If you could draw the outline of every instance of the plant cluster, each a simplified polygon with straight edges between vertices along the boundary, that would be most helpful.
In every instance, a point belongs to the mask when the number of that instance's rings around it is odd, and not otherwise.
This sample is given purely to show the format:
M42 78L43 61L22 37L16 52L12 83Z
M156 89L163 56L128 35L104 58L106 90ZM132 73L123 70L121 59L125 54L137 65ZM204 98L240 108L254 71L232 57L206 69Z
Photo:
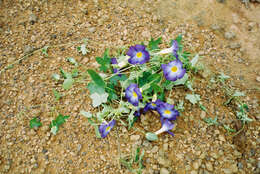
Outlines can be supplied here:
M143 114L150 111L157 112L160 116L159 118L163 127L154 133L150 132L146 133L146 138L151 141L159 139L156 136L164 132L174 135L170 130L174 127L173 121L176 120L183 108L183 102L179 107L174 106L171 99L166 97L169 91L178 85L183 85L192 90L191 82L189 80L189 73L194 67L198 59L197 55L190 61L191 54L184 51L181 41L183 37L179 36L171 42L171 47L166 49L160 50L158 45L161 43L161 38L156 40L152 39L146 47L143 43L132 46L127 50L119 50L117 57L110 57L107 49L102 57L97 57L96 60L99 65L100 73L92 69L86 70L92 79L87 85L92 101L92 106L102 111L93 114L82 110L81 114L85 116L95 128L97 136L105 138L118 121L131 128L136 120ZM189 101L196 103L199 96L190 94ZM127 119L127 125L123 120ZM195 96L195 99L191 98Z

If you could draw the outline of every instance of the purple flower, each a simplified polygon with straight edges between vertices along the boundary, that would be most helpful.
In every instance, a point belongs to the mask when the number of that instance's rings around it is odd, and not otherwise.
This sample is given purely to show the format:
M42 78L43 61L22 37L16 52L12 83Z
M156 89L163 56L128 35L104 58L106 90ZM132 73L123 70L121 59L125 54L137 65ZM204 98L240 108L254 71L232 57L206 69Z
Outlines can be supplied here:
M107 125L106 122L103 122L99 127L99 131L102 138L105 138L110 131L114 126L116 122L117 121L114 120L110 121Z
M111 58L110 61L111 64L113 65L118 64L117 59L115 58ZM114 74L118 74L119 78L120 76L121 78L122 74L117 72L120 70L117 68L113 68L113 72Z
M177 52L179 49L178 42L175 40L173 40L172 44L172 48L173 54L178 60L178 56Z
M141 99L142 99L142 95L140 90L137 85L138 84L131 84L126 88L125 95L128 101L129 102L135 106L138 106L140 98Z
M184 75L186 71L183 67L183 66L182 62L178 59L175 60L170 62L171 63L166 64L162 64L161 66L163 70L164 75L166 79L172 81L176 81L177 79L181 79Z
M160 120L162 125L161 129L160 129L154 133L157 134L157 135L163 133L163 132L167 132L173 136L175 135L169 130L173 129L174 125L174 124L169 121L171 120L166 119L161 117Z
M134 116L136 117L140 117L141 115L140 107L138 110L134 112Z
M145 46L141 45L134 45L136 46L131 46L128 51L127 54L127 55L131 57L128 60L129 63L132 64L143 64L150 60L150 55L148 51L147 52Z
M144 113L145 113L149 110L157 110L158 106L163 103L160 99L158 99L154 102L151 102L147 103L145 107L144 108Z
M179 116L179 112L176 110L175 110L173 105L167 103L163 103L161 104L157 107L157 111L163 119L164 118L165 118L169 120L176 120L177 116Z
M111 64L118 64L117 59L115 58L111 58L110 60Z

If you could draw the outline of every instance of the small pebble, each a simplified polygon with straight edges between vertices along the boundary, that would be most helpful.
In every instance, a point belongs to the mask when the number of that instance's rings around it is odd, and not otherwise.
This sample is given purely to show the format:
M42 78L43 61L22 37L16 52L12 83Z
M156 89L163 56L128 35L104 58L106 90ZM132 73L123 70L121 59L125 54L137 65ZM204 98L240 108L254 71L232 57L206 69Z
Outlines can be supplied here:
M257 76L256 79L257 82L260 82L260 76Z
M136 141L140 139L140 135L131 135L130 138L131 141Z
M160 170L160 174L170 174L170 172L165 168L161 168Z

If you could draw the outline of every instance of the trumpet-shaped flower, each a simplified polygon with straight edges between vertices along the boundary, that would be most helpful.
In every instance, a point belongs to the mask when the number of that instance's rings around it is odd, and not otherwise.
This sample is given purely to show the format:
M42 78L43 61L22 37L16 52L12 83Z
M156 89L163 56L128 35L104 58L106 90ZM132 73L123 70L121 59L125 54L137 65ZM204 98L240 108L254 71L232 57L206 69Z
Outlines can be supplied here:
M142 98L142 95L140 90L137 85L138 84L130 84L126 89L125 94L126 98L128 101L129 102L135 106L138 106L139 102L139 100L143 99Z
M165 118L169 120L176 120L177 116L179 116L179 112L176 110L175 110L173 105L167 103L164 103L160 104L157 108L158 113L159 113L162 118Z
M136 46L131 46L128 51L127 54L127 55L131 57L128 60L129 63L132 64L143 64L150 60L150 55L148 51L146 51L146 49L144 45L134 45Z
M171 46L173 54L178 60L178 54L177 53L179 49L178 42L175 40L173 40L172 47Z
M173 54L178 60L178 54L177 53L179 49L179 46L177 41L175 40L173 40L172 44L173 45L169 48L164 49L157 53L155 53L161 55L166 54L173 53Z
M164 75L166 79L172 81L176 81L177 79L181 79L184 75L186 71L183 67L183 66L182 62L178 59L175 60L170 62L171 63L166 64L162 64L161 66L163 70Z
M157 134L157 135L163 133L163 132L167 132L173 136L175 135L169 130L173 129L174 125L174 124L170 122L170 120L160 117L162 118L160 118L162 126L161 129L160 129L154 133Z
M116 122L117 121L114 120L110 121L107 125L106 122L103 122L99 127L99 131L102 138L105 138L114 126Z

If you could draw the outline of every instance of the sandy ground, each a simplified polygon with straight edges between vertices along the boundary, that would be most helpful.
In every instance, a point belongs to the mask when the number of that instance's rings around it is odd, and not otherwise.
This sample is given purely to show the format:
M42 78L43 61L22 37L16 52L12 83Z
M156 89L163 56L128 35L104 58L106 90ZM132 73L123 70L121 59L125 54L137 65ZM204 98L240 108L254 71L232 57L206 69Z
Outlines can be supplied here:
M119 163L119 157L128 157L138 145L145 152L143 173L179 174L190 173L194 174L221 173L229 174L234 173L248 174L260 172L259 139L260 57L260 3L250 3L248 8L238 0L231 0L223 3L213 0L186 0L178 1L168 0L146 1L142 0L122 1L115 0L71 1L25 1L0 1L0 108L0 173L18 174L23 173L67 173L131 173L124 166ZM79 113L81 109L93 111L88 92L85 88L85 84L78 83L69 91L63 90L60 83L54 82L50 76L54 73L59 73L59 67L69 72L73 67L66 61L66 57L73 57L83 65L79 67L80 73L89 68L96 68L95 57L103 54L105 48L111 48L112 54L119 46L126 46L162 36L164 44L160 47L165 48L171 39L180 34L183 35L185 50L195 53L199 53L205 66L204 70L195 76L194 87L196 93L201 95L202 101L208 111L208 115L196 107L185 101L185 111L177 121L174 138L166 134L161 135L158 142L148 142L140 132L133 130L128 130L119 124L113 130L106 139L96 139L94 130ZM232 136L222 127L210 126L204 122L202 118L218 116L219 121L237 130L241 129L241 124L236 118L236 105L227 107L222 104L228 99L219 83L209 87L209 81L212 76L221 72L228 74L231 78L226 85L235 90L243 91L247 95L242 100L247 103L250 109L249 115L254 121L246 126L244 130L236 136ZM150 113L141 117L136 126L140 129L147 131L155 131L161 127L156 115ZM55 136L50 133L49 124L58 113L71 116ZM88 47L90 52L85 56L77 52L76 47L80 45L83 39L89 39ZM180 87L172 92L174 101L184 100L186 89ZM36 116L40 118L43 126L36 130L29 128L29 120ZM53 88L65 95L57 102L53 95ZM50 46L48 50L48 56L43 55L40 49L45 46ZM4 69L9 65L18 60L14 66Z

